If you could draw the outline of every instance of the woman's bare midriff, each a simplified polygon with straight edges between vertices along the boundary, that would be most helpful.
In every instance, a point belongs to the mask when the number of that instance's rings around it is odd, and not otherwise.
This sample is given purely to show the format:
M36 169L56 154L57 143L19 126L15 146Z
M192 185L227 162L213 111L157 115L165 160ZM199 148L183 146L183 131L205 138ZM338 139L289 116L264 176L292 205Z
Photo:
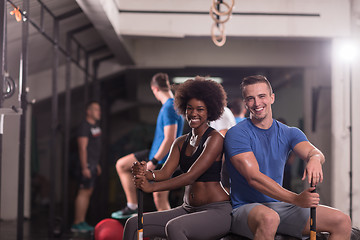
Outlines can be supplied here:
M230 199L228 195L224 190L221 185L220 182L196 182L191 185L185 187L184 200L184 202L192 206L201 206L207 204L216 202L229 201Z

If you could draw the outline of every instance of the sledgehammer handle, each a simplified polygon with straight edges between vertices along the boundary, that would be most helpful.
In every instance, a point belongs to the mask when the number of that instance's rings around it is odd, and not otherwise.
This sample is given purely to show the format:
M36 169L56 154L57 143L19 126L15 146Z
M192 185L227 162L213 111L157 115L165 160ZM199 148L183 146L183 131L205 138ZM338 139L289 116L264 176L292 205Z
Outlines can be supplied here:
M315 207L311 207L310 210L310 240L316 240L316 209ZM312 182L311 183L311 187L315 187L317 186L314 186ZM311 192L316 192L316 188L315 189Z
M139 189L137 189L138 207L138 222L137 239L139 240L143 240L143 191Z

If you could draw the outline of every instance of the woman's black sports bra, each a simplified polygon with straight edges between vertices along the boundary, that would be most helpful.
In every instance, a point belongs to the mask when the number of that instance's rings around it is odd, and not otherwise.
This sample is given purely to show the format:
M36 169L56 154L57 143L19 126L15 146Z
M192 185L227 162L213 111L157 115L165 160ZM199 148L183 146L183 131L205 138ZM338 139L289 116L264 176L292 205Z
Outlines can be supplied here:
M191 135L191 131L188 135L185 140L181 149L180 156L180 167L183 172L187 172L189 169L198 158L200 156L204 149L204 144L208 137L208 136L214 129L210 127L208 127L208 128L203 135L200 142L198 147L194 154L190 156L186 156L185 152L186 148L189 143ZM220 181L221 177L220 175L221 171L222 163L221 161L215 161L208 170L199 177L196 181L199 182L216 182Z

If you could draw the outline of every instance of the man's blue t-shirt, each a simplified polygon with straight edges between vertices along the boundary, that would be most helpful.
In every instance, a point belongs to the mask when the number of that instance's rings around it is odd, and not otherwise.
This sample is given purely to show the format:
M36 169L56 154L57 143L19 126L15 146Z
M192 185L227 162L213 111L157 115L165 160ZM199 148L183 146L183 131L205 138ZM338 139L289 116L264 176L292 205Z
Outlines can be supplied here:
M159 113L156 126L155 133L151 149L150 150L149 157L150 161L155 155L164 139L164 128L165 126L177 124L177 132L176 137L178 137L182 135L184 121L183 117L176 112L174 106L174 100L173 98L169 98L162 106ZM167 158L168 154L163 158L163 159L159 160L159 164L161 164L165 162Z
M234 209L244 204L257 202L261 203L266 202L273 202L277 200L265 195L251 187L246 180L235 168L229 159L238 154L248 152L253 152L258 163L260 172L271 178L282 186L283 179L284 167L290 152L297 144L304 141L308 141L304 133L299 129L294 127L290 127L274 120L272 126L268 129L261 129L252 124L251 119L246 119L230 129L226 135L224 144L225 148L226 164L229 173L230 181L230 195Z

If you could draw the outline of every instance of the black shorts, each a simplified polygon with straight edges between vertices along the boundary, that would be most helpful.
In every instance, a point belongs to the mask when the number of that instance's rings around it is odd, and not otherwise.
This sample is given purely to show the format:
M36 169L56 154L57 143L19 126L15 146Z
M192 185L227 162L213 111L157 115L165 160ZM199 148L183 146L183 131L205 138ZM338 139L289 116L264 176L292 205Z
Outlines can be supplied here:
M82 175L80 172L81 176L79 180L80 188L85 189L89 189L94 187L95 186L95 182L97 177L97 167L96 165L94 166L89 166L89 167L91 174L91 178L87 178Z
M149 152L150 152L147 148L146 150L142 150L134 153L134 155L137 161L141 162L143 161L147 162L151 161L149 159ZM154 169L157 170L161 169L161 168L163 164L157 164L156 168Z
M137 161L141 162L143 161L148 162L149 160L149 151L147 148L146 150L142 150L134 153L135 157L137 160Z

